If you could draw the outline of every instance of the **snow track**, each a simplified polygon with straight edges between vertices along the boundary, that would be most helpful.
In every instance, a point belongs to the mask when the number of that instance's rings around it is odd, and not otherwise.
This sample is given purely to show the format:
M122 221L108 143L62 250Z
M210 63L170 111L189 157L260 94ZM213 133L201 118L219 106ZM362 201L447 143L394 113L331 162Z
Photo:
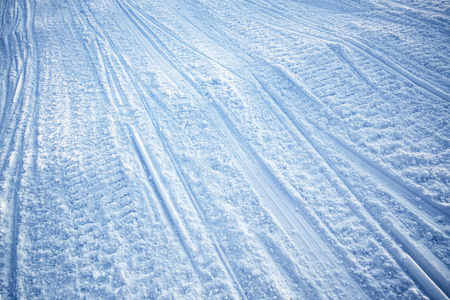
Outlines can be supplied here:
M0 5L0 271L0 297L7 299L51 298L218 299L448 299L450 295L450 151L449 6L443 1L346 1L324 0L155 1L133 0L34 2L5 0Z

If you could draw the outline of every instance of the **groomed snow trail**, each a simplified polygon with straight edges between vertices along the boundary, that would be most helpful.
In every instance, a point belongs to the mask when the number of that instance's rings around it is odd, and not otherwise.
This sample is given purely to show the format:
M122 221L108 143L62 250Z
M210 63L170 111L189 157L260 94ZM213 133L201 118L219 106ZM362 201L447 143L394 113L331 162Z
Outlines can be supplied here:
M450 3L437 0L301 0L197 0L141 0L59 1L3 0L0 6L0 299L114 299L449 299L450 291Z

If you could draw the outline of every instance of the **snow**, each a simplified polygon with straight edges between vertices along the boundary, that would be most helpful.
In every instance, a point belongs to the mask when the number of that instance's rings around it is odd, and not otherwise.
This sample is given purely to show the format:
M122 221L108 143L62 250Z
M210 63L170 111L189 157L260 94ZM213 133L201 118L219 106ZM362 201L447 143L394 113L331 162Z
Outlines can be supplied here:
M0 299L88 298L97 299L444 299L450 298L450 4L441 0L300 0L211 0L187 1L183 0L0 1Z

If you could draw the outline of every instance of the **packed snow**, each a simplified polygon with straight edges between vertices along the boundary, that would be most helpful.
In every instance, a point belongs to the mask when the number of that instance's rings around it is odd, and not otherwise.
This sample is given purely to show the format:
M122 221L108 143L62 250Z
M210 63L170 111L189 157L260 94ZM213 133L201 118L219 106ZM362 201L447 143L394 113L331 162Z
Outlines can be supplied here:
M0 299L448 299L450 293L450 2L443 0L72 0L2 0L0 10Z

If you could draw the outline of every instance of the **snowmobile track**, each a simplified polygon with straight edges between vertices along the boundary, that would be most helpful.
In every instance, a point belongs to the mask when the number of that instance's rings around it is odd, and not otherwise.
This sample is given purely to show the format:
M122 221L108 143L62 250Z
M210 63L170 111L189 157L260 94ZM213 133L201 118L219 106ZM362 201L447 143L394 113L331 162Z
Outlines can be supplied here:
M448 4L441 0L376 0L252 1L121 0L40 2L5 0L0 5L0 186L0 299L55 298L298 299L356 298L361 299L448 299L450 291L449 131L450 69Z

